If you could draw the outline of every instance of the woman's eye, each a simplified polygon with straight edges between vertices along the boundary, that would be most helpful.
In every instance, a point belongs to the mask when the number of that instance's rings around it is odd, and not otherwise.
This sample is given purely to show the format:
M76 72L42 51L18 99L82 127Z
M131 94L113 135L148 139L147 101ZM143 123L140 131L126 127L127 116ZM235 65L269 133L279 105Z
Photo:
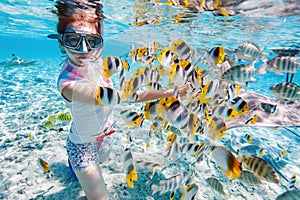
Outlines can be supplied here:
M96 42L94 38L87 38L88 40L89 45L92 47L94 47L96 44Z
M78 42L78 38L76 37L70 37L68 40L69 44L73 46L76 46Z

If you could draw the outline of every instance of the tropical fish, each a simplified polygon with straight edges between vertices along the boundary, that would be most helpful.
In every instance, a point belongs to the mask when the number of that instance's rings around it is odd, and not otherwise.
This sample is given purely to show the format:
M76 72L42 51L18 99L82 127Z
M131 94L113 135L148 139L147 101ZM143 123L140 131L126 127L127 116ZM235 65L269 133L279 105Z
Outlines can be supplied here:
M127 81L125 82L123 90L122 97L123 99L127 99L127 97L129 97L133 94L141 87L145 84L146 84L146 79L144 74L140 74L139 76L134 76Z
M163 89L162 85L158 82L151 82L149 83L148 84L148 90L162 90Z
M120 71L119 78L119 90L124 90L125 86L126 78L125 73L125 69L123 69Z
M186 84L188 79L186 72L179 64L175 64L170 66L170 72L168 76L169 78L175 86L182 86Z
M193 156L198 158L199 155L203 155L205 153L203 153L205 149L205 145L204 142L200 142L199 144L195 143L186 143L180 146L181 152L181 153L185 153L185 154Z
M153 190L152 195L156 194L158 191L160 196L161 195L167 192L171 192L176 190L181 187L185 184L188 178L188 177L185 172L181 172L165 180L160 180L158 185L152 184L151 186L152 192Z
M132 63L135 63L136 61L140 62L141 61L146 64L148 64L152 63L155 57L156 51L158 50L159 46L158 42L156 41L154 41L147 45L147 46L135 48L133 46L132 49L127 56L132 58Z
M277 158L277 162L278 161L282 160L286 155L287 157L287 151L286 150L282 150Z
M245 183L252 185L257 185L261 184L261 182L253 172L249 171L247 171L243 170L240 175L239 179Z
M249 65L247 64L242 64L236 65L232 67L223 73L221 76L222 79L231 83L247 84L249 82L253 82L257 79L254 78L254 75L259 74L264 72L259 71L254 68L254 64L253 63Z
M227 104L228 106L233 108L238 112L238 116L240 116L240 115L248 113L249 107L248 103L239 96L235 98L230 101L227 102Z
M266 61L267 62L263 64L262 67L264 67L269 71L279 75L281 75L283 71L284 72L295 74L297 70L297 68L300 69L300 65L297 61L297 59L296 57L286 56L278 56L276 57L275 57L270 60Z
M289 190L279 195L276 199L277 200L296 200L300 199L300 190L298 189L296 190Z
M54 126L55 122L53 121L47 120L47 121L43 123L44 127L48 129L52 129Z
M199 99L201 103L205 103L210 102L214 100L215 96L219 90L219 80L215 79L211 81L210 81L205 85L202 88L200 92L198 92Z
M190 200L195 199L195 197L198 191L199 187L194 183L187 185L182 193L181 198L180 196L180 200Z
M293 83L289 82L284 82L282 83L276 84L270 88L270 91L276 96L280 99L283 100L288 100L294 102L300 99L300 87L297 85Z
M194 113L189 113L189 115L188 119L189 119L187 124L185 128L184 126L184 130L189 134L193 136L197 133L201 133L201 131L205 128L203 127L207 125L203 123L201 119L197 118L199 117Z
M192 63L186 60L181 60L179 64L185 71L186 73L187 78L190 80L190 78L195 71L196 70L195 67L191 64Z
M40 158L38 158L38 162L37 160L38 164L38 166L42 169L44 173L46 173L50 171L50 165L44 160Z
M68 122L72 119L72 115L68 113L63 112L59 112L56 116L57 119L62 122Z
M167 151L168 149L167 155L170 159L174 159L174 157L180 153L181 153L181 148L178 143L177 140L177 135L174 133L170 134L167 138Z
M121 59L115 56L106 56L103 60L103 74L105 78L109 78L114 74L118 73L124 68L129 70L130 68L130 67L128 63L125 59Z
M28 137L31 141L32 140L34 136L33 135L32 133L29 133Z
M241 153L239 150L239 158L241 161L243 166L252 171L257 175L262 178L263 178L267 181L274 183L279 183L280 181L279 177L277 173L270 164L263 159L261 158L249 155L241 155Z
M130 147L126 147L125 151L124 164L124 169L126 173L126 181L128 185L130 188L134 188L134 181L138 180L138 174L137 174L135 166L134 166L132 154Z
M201 103L199 99L197 99L187 104L186 106L188 110L195 114L200 118L204 117L205 116L205 112L207 108L207 103Z
M143 112L144 110L144 115L145 119L150 120L152 120L159 115L157 113L156 111L158 103L158 101L148 101L142 108Z
M186 126L188 122L189 118L188 119L189 114L188 110L185 107L176 97L172 96L170 97L164 98L160 99L160 100L156 109L159 116L166 120L172 125L180 129L186 127Z
M208 126L207 136L213 139L214 141L216 138L220 139L224 136L227 130L227 128L226 124L223 119L215 117L211 118L213 119L206 119Z
M95 94L96 100L99 106L115 105L120 103L121 101L121 97L118 91L112 88L106 87L100 87L99 85L97 92Z
M191 58L192 53L192 49L185 41L181 40L174 40L173 42L172 40L171 46L170 48L173 53L180 59L187 60L190 58Z
M217 118L221 118L227 120L231 120L238 116L238 112L233 108L229 108L225 105L221 105L212 110L213 115L217 117Z
M262 109L266 112L271 114L275 114L277 110L277 106L276 104L272 104L261 102L261 103L260 105Z
M126 123L128 126L139 127L137 126L141 127L144 121L144 114L142 113L136 113L138 112L131 110L125 109L121 111L120 114L122 118Z
M242 170L241 166L239 162L229 149L223 146L212 146L211 149L211 155L213 158L215 160L222 171L228 178L234 179L239 177Z
M258 157L262 157L265 153L265 149L261 147L262 148L258 148L256 151L256 153Z
M227 99L225 100L231 100L237 97L240 91L240 88L238 84L230 84L227 91Z
M224 191L222 183L217 179L213 177L209 177L211 178L208 178L205 180L212 189L225 196L227 196L227 195Z
M194 66L194 70L192 70L190 75L188 77L189 82L194 89L202 88L202 85L204 85L208 83L209 79L209 73L204 68L200 68L196 66Z
M214 64L220 64L224 62L225 56L225 52L223 47L221 46L215 46L217 47L213 47L209 52L209 56L208 57L209 61L213 63Z
M168 71L170 70L170 66L174 64L178 64L179 62L179 60L173 52L167 47L163 49L162 49L157 56L157 59L162 66L164 68Z
M245 61L251 61L251 62L260 58L264 59L264 56L262 52L262 48L255 44L250 42L247 42L240 44L235 50L234 52L237 58L242 60Z
M246 138L247 143L251 143L252 141L252 136L250 134L246 133L244 136L245 140Z

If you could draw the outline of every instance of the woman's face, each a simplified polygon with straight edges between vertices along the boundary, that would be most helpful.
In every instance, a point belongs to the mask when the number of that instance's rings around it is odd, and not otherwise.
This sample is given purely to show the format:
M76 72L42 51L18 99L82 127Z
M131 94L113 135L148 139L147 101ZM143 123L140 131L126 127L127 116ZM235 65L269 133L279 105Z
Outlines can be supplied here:
M81 39L76 48L76 50L66 47L66 45L62 45L62 46L66 52L69 59L71 63L77 66L82 67L86 66L87 61L94 61L99 59L102 54L102 48L92 49L89 47L94 45L95 39L84 34L100 35L94 26L70 24L68 28L66 28L65 33L80 33L76 35L68 37L68 40L69 44L74 45L79 38L81 38Z

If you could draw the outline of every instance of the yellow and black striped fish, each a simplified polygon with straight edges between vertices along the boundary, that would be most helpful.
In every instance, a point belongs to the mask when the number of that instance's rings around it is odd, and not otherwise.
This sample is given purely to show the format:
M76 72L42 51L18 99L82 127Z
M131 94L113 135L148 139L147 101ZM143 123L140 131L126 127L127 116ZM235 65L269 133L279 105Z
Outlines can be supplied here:
M162 67L168 71L170 70L170 66L174 64L178 64L180 62L179 60L173 52L167 47L163 49L162 49L157 56L157 59L162 66Z
M227 102L227 104L228 106L233 108L238 112L238 116L240 116L240 115L248 113L249 109L249 107L248 103L239 96L235 98L230 101Z
M128 126L139 127L137 126L141 127L144 121L144 115L143 113L139 113L135 111L126 109L120 112L120 114L122 118L126 123Z
M173 40L171 44L171 48L170 48L172 52L176 54L176 56L180 59L187 60L191 57L192 51L192 49L185 41L181 40Z
M166 120L172 125L179 129L186 127L186 126L188 123L189 117L188 119L189 114L188 110L186 108L176 97L172 96L170 97L164 98L160 99L160 100L156 109L159 116Z
M231 120L238 116L238 112L233 108L228 108L228 107L224 105L221 105L212 110L213 115L217 117L217 118L221 118L225 120Z
M148 101L142 108L143 112L144 110L144 115L145 119L149 120L153 120L154 118L158 116L156 109L157 109L158 101Z
M46 161L40 158L38 158L38 165L43 171L45 173L49 172L51 167L50 166Z
M209 51L209 55L208 57L209 61L213 63L214 64L220 64L224 62L225 56L225 51L223 47L221 46L217 46L213 48Z
M105 78L109 78L114 74L118 73L123 69L128 69L128 71L130 67L128 63L125 59L120 59L119 57L113 56L108 56L104 58L103 63L103 74Z
M108 87L100 87L99 85L97 92L95 94L96 100L99 106L104 106L120 104L121 100L121 96L118 91L112 88Z
M134 165L132 154L130 147L126 147L125 151L124 162L124 168L126 175L126 181L128 185L130 188L134 188L134 181L138 180L138 175L136 171L136 169Z

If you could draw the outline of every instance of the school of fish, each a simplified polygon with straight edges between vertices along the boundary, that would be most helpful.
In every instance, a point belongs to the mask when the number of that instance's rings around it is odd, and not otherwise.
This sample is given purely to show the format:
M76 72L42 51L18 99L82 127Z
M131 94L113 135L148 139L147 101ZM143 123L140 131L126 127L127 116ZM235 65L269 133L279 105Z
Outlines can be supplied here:
M120 114L126 125L133 127L137 130L144 126L145 121L150 122L149 132L147 136L146 149L151 145L151 138L156 137L166 143L165 154L161 154L167 157L167 164L178 162L182 156L194 157L194 162L189 163L188 172L184 171L162 180L157 184L150 184L154 194L161 195L170 191L170 199L173 199L177 189L181 192L181 199L193 199L197 193L198 187L192 180L194 167L206 158L214 160L221 172L229 179L237 179L249 185L260 185L266 182L280 184L280 177L270 163L261 157L265 152L264 148L258 149L255 155L249 155L245 152L234 153L224 145L220 144L220 140L226 133L227 129L226 122L248 113L250 105L239 94L240 90L244 90L247 85L255 81L254 77L258 74L274 73L279 74L286 73L286 81L276 84L270 88L270 92L281 101L291 102L300 101L300 87L293 82L293 75L300 69L300 65L296 57L279 54L267 61L267 54L263 52L261 47L251 42L246 42L233 49L217 46L210 49L201 50L201 60L196 56L198 52L182 40L174 40L167 46L160 46L156 40L142 47L133 47L125 58L111 56L105 57L104 62L110 61L110 65L105 64L103 71L108 78L119 72L119 91L115 90L112 95L95 95L98 102L116 103L129 102L138 100L138 90L165 90L172 89L173 92L171 96L144 103L140 110L122 110ZM146 161L139 160L135 161L128 146L125 151L124 169L127 175L126 180L130 188L134 188L134 181L139 180L135 165L144 166ZM224 197L229 196L224 191L222 183L216 177L210 177L205 180L210 187ZM277 109L276 105L261 102L261 106L264 111L270 113L275 113ZM253 126L260 116L255 114L245 122L243 126ZM187 99L180 99L179 91L184 87L188 87ZM248 134L244 138L249 144L252 140L252 136ZM138 65L133 72L129 66L130 61L134 65ZM156 168L164 165L154 162L150 165ZM254 66L260 60L263 64L256 68ZM287 191L288 196L300 193Z

